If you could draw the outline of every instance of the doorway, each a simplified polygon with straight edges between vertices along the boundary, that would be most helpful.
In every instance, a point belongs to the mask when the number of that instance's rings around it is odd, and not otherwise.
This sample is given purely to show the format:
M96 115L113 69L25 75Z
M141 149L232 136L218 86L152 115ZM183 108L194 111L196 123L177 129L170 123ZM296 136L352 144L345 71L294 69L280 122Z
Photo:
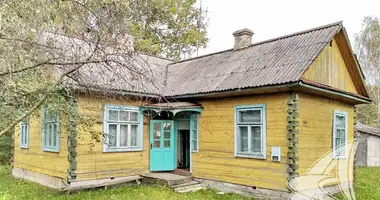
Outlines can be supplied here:
M178 168L181 169L189 169L190 167L190 131L188 130L179 130L178 132L179 136L178 157Z

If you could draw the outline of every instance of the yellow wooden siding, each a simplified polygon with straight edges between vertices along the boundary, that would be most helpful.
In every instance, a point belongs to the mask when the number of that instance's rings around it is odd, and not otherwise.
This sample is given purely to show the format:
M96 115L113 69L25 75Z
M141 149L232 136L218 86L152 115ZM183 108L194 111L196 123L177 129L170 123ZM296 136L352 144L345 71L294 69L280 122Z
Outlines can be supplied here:
M328 43L321 53L314 61L308 69L304 74L302 78L319 83L320 83L343 90L349 92L353 93L358 94L358 93L352 80L342 56L335 39L331 41L333 42L331 47Z
M15 138L14 145L15 143L14 158L14 167L20 168L32 171L41 173L52 176L67 179L67 170L69 166L69 163L67 159L68 152L67 149L67 132L65 126L66 120L66 116L61 116L60 133L60 149L59 153L53 152L46 152L42 150L42 128L41 124L42 118L42 112L40 109L39 112L41 112L40 117L34 116L30 119L29 124L30 131L29 132L29 149L21 149L19 145L20 140L19 137L19 124L16 128L15 133Z
M286 135L287 131L287 106L288 94L274 94L272 95L266 95L220 99L215 99L211 101L200 101L204 109L199 119L199 153L192 153L192 158L193 176L201 178L216 180L258 187L282 190L286 190L287 170L287 139ZM243 158L236 158L234 155L234 106L243 105L253 105L256 104L266 104L266 120L267 132L266 130L267 139L266 160ZM281 163L271 161L271 146L281 146Z
M332 148L333 120L333 114L334 110L344 111L348 113L348 142L353 141L354 129L354 106L349 104L343 103L338 101L320 97L303 94L300 94L299 103L300 107L299 108L299 127L299 174L302 175L319 159L327 153L331 152Z
M77 166L77 180L97 179L101 178L123 176L135 175L149 172L149 119L144 116L143 143L143 147L144 151L132 152L111 152L103 153L103 142L97 143L91 139L91 134L87 131L83 130L78 126ZM78 99L78 115L95 118L96 122L93 127L96 132L103 133L103 113L105 104L113 105L138 106L146 103L146 102L123 99L115 99L80 96Z

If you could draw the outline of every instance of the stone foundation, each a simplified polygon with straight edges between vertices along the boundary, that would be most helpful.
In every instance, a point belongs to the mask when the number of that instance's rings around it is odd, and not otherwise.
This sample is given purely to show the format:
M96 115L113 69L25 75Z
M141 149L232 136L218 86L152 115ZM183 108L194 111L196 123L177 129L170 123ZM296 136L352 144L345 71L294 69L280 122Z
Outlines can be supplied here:
M218 190L222 192L230 193L234 193L245 196L250 197L261 199L286 200L308 200L311 198L300 195L293 195L290 191L270 190L272 189L257 188L255 189L252 187L230 183L212 180L202 179L198 178L194 178L194 180L200 182L202 186L212 188ZM340 192L340 189L338 185L330 186L323 188L329 195L333 195ZM324 196L317 196L313 198L317 199L332 199L325 194ZM310 191L304 191L309 194L310 194ZM320 191L316 188L315 191Z
M12 174L14 177L23 179L35 182L48 187L59 190L65 190L68 186L67 182L63 179L58 177L55 177L40 173L31 171L25 169L17 168L14 167L12 170Z
M277 200L288 199L291 195L291 193L284 191L272 190L268 189L258 188L255 189L251 187L247 186L230 183L204 179L194 178L194 180L200 182L203 186L219 190L219 191L229 193L234 193L249 197L253 197L261 199L273 199Z

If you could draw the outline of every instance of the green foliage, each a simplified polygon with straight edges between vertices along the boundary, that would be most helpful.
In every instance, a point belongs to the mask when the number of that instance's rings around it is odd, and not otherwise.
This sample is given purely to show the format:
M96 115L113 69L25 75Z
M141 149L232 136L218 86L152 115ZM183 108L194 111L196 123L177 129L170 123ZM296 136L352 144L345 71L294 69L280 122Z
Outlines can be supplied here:
M0 137L0 165L9 164L11 160L11 156L12 140L11 134L6 134L2 137Z
M213 190L204 190L191 193L176 193L171 189L167 187L140 185L141 186L135 185L125 186L103 190L82 191L74 194L68 195L65 193L53 191L37 184L12 178L9 172L10 171L9 167L0 166L0 200L18 200L22 199L35 200L46 200L50 199L63 200L84 200L88 199L95 200L101 200L106 199L115 200L119 199L121 200L125 199L146 200L162 200L166 199L175 200L210 200L214 199L225 200L248 200L249 198L244 197L234 194L217 194L217 192Z
M197 0L147 0L143 1L137 0L130 0L131 10L131 22L132 20L131 32L135 39L135 46L138 51L145 52L155 55L162 55L169 58L178 58L190 55L195 52L197 48L204 48L208 41L206 29L207 27L207 23L206 19L199 9L194 6Z
M358 106L358 120L362 122L376 127L380 127L380 22L378 18L369 16L364 18L361 31L355 38L355 50L358 57L359 62L365 74L367 81L367 88L369 92L370 98L374 101L370 104Z

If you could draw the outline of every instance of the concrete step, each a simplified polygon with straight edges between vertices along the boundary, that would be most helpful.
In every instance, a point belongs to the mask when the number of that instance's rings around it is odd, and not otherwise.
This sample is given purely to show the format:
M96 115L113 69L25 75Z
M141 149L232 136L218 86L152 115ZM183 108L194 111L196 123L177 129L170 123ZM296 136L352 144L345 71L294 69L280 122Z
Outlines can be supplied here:
M171 187L174 189L183 187L188 186L199 184L199 182L195 181L188 181L190 182L181 183L183 184L172 185Z
M204 187L199 184L195 184L197 185L191 185L183 187L176 188L175 191L179 193L195 192L196 191L200 190L205 189Z
M191 177L182 176L174 174L168 173L151 173L149 174L140 175L142 178L142 183L154 184L171 186L185 183L193 181Z

